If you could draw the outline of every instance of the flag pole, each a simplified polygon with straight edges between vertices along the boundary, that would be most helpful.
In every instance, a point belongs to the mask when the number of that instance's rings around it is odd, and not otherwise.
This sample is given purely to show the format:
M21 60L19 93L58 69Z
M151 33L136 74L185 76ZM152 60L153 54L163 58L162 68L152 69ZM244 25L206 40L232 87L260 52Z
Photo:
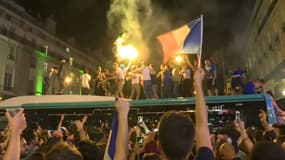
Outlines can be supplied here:
M203 15L201 15L201 33L200 46L200 50L198 51L200 51L198 59L198 68L201 68L201 63L202 51L203 37L203 27L204 29L203 24Z

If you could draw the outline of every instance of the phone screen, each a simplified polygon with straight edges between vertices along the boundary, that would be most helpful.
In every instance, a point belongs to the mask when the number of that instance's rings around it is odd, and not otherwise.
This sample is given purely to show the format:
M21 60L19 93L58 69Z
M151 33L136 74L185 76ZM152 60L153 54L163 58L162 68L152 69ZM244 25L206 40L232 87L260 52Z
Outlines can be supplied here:
M240 111L236 111L235 114L235 119L238 123L241 119Z

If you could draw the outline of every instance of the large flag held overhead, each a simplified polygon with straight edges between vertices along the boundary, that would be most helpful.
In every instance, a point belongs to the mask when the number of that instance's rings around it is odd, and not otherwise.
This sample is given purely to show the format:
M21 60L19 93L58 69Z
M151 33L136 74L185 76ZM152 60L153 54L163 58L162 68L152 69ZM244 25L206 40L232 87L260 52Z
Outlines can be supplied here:
M114 160L116 149L116 141L118 129L118 114L116 111L113 116L112 129L110 132L107 145L104 156L104 160Z
M185 25L181 27L161 35L157 37L160 42L161 43L164 54L163 59L164 63L165 63L176 54L199 54L201 51L202 46L203 28L203 18L201 15L201 18L198 18Z

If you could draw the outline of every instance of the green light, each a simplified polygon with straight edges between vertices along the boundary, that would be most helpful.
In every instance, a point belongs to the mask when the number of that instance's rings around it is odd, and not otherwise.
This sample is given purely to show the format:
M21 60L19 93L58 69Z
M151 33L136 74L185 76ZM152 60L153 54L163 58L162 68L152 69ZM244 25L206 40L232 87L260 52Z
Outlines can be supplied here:
M34 53L40 58L46 59L50 57L44 52L37 50L35 50Z
M37 56L38 57L36 74L36 95L42 95L43 93L43 88L44 72L45 68L44 63L44 61L48 59L49 57L46 53L36 50L34 52Z
M79 69L79 73L81 74L85 74L84 73L83 69Z
M38 61L36 73L36 95L42 95L43 91L43 87L44 73L44 64L42 60L40 59L38 59Z
M42 95L43 89L43 69L42 68L38 68L37 70L36 85L36 95Z

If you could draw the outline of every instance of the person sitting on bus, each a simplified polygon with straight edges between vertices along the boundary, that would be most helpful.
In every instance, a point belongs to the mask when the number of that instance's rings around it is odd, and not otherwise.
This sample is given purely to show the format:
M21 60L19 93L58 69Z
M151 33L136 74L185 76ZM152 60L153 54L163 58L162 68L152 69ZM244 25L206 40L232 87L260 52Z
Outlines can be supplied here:
M204 95L202 89L202 82L205 76L205 73L203 69L198 69L195 73L194 84L196 92L197 92L196 97L196 128L194 128L194 125L190 117L180 112L171 111L164 114L161 119L159 123L158 137L159 141L159 146L162 151L161 153L168 159L187 159L193 145L194 141L195 133L196 135L196 145L197 155L196 160L201 160L199 159L208 160L212 160L214 159L209 130L208 125L208 121L207 108L205 102Z
M249 82L246 84L245 85L243 93L246 94L252 94L263 93L264 91L263 87L264 88L265 81L263 80L255 80L251 82Z

